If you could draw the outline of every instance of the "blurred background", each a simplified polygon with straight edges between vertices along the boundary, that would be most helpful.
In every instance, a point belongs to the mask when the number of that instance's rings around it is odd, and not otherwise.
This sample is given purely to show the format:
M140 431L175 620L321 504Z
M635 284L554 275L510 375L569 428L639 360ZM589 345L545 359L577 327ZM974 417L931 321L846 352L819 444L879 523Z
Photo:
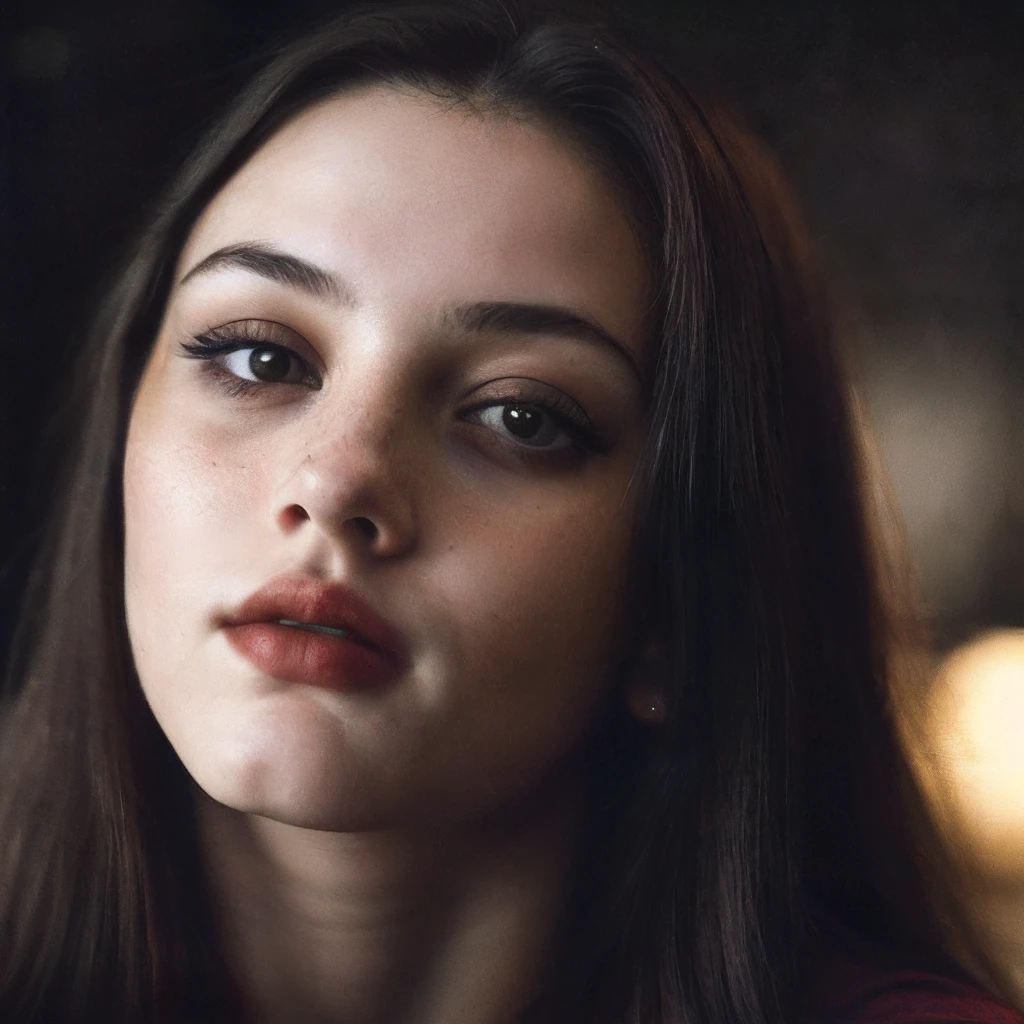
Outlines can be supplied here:
M800 194L839 293L885 461L900 503L939 645L946 650L985 629L1024 626L1024 270L1024 3L1002 6L944 0L878 5L848 0L799 4L752 3L746 0L644 0L629 6L674 36L690 77L733 101L780 159ZM40 463L38 442L59 379L121 254L199 133L248 74L260 50L345 6L328 0L37 0L7 3L0 43L3 109L0 139L0 367L0 653L4 648L35 540L50 467Z

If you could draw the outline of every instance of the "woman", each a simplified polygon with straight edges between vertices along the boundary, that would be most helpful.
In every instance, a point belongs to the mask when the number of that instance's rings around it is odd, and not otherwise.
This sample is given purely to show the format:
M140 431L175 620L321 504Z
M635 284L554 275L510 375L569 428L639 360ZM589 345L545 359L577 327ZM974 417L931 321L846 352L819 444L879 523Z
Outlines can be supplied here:
M522 15L498 4L362 8L284 51L249 87L185 169L105 309L79 367L82 429L26 613L3 751L0 1007L8 1020L511 1021L745 1022L876 1018L887 998L861 983L878 943L940 970L898 791L905 773L886 708L898 633L870 541L849 397L809 255L771 163L722 117L696 103L658 59L617 31ZM1007 1012L960 981L916 974L917 1005L957 999L981 1020Z

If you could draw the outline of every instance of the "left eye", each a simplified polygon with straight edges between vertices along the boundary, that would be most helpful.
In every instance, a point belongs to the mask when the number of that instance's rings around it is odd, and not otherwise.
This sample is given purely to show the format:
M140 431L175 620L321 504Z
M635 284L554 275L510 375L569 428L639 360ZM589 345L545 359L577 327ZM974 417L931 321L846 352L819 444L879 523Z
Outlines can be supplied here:
M302 361L290 350L280 346L264 344L256 346L236 349L220 356L218 360L224 369L243 380L258 382L302 383L308 375L307 369Z
M560 417L542 406L510 403L485 406L478 410L473 417L477 422L498 432L508 435L518 443L539 448L550 447L562 437L566 443L570 441L567 431Z

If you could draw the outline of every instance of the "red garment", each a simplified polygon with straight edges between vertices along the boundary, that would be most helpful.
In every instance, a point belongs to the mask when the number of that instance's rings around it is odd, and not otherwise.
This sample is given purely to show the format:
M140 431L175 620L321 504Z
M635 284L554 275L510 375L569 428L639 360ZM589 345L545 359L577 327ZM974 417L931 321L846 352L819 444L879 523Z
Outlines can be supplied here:
M812 1020L815 1024L1024 1024L1024 1015L985 991L955 969L941 973L922 967L901 965L892 957L847 937L837 941L828 954L817 979Z

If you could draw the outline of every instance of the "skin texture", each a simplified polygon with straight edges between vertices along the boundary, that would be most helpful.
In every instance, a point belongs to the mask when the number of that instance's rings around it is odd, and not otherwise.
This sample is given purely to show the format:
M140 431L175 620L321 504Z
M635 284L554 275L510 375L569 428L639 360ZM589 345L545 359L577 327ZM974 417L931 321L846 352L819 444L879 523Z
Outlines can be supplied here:
M333 98L301 114L269 141L212 202L188 238L165 317L133 405L124 468L127 617L139 679L153 712L197 786L201 835L232 961L259 1020L505 1021L532 990L570 866L577 757L589 728L610 699L641 712L651 702L642 680L625 685L619 667L631 629L626 577L637 508L632 480L645 429L641 382L647 285L637 242L618 200L593 168L544 127L405 92L373 87ZM394 684L346 693L265 677L228 645L218 623L250 593L282 572L295 572L352 586L407 638L408 667ZM322 384L268 383L245 395L230 396L204 360L186 357L181 344L240 321L260 340L290 347ZM600 451L574 456L559 430L547 460L503 428L501 399L533 400L563 394L585 410L601 437ZM482 300L561 306L596 323L625 349L555 332L465 330L449 311ZM211 252L253 242L311 261L342 281L338 294L317 297L236 266L185 276ZM244 375L249 351L218 360Z

